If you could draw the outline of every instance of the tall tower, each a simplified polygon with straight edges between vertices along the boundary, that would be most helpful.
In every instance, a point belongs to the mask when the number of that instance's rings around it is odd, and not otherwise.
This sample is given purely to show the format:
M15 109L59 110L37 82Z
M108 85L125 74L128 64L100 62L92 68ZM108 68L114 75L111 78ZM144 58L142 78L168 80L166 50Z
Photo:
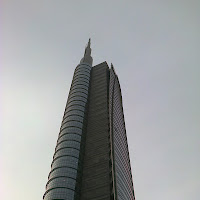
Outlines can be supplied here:
M51 168L46 186L46 191L43 197L44 200L135 200L131 170L126 133L123 111L121 91L119 81L112 64L110 70L106 62L97 65L92 67L93 58L91 57L90 38L85 50L84 56L75 70L67 102L59 134Z

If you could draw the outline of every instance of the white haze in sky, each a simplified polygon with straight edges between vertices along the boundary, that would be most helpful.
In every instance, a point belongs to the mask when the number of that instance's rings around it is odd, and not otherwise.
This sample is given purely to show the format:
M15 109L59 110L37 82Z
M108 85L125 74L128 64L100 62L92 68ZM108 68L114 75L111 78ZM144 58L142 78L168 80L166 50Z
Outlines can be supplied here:
M1 31L1 61L1 105L0 170L0 200L40 200L43 196L65 106L74 70L83 55L85 46L90 36L92 43L92 54L95 64L107 61L109 65L113 63L120 80L122 92L128 140L135 192L137 200L199 200L200 176L200 105L200 77L200 0L134 0L130 1L104 0L99 1L39 0L2 0L0 9Z

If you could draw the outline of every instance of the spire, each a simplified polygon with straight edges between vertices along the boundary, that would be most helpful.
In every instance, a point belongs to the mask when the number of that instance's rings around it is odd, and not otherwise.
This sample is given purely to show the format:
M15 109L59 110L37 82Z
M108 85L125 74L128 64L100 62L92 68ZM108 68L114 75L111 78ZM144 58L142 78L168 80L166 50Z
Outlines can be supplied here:
M82 63L86 63L92 65L93 60L91 56L91 46L90 48L91 44L91 40L90 37L87 45L85 49L84 57L81 59L80 64Z
M89 38L88 44L87 48L88 46L90 49L91 42L91 38Z

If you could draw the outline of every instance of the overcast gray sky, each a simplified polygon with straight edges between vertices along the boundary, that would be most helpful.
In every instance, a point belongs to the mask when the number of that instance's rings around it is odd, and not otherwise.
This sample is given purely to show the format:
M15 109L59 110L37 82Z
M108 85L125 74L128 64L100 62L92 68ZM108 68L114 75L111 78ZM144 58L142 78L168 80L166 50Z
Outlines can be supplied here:
M137 200L199 200L200 178L200 125L200 92L199 88L200 62L200 0L136 0L128 1L106 0L96 1L88 0L80 1L58 0L2 0L0 17L1 23L1 101L1 121L0 154L1 158L0 169L1 182L0 200L33 200L42 199L62 118L74 70L83 55L84 49L89 37L92 41L92 53L95 64L105 61L113 63L120 80L122 91L126 124L135 192Z

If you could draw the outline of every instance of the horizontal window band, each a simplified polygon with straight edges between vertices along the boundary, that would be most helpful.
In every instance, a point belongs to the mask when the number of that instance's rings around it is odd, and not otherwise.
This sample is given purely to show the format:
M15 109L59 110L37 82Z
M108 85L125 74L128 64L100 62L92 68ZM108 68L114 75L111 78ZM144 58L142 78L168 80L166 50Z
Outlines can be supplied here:
M77 98L81 99L84 98L86 101L86 103L88 99L88 95L83 94L79 92L75 93L72 94L74 95L69 95L68 98L68 102L72 99L79 99Z
M66 107L64 114L65 115L69 112L75 110L82 111L84 114L86 110L86 106L85 105L77 104L75 103L77 102L73 102L76 104L70 104L70 105Z
M86 79L74 79L76 80L72 80L72 84L71 85L77 84L81 84L89 86L89 81Z
M81 72L77 72L76 74L75 72L73 78L77 78L75 77L81 76L82 78L82 76L88 79L89 81L90 79L90 75L89 75L86 73Z
M74 109L70 110L64 113L65 116L68 112L75 111L79 111L83 113L86 113L84 111L77 109Z
M73 157L79 159L79 157L74 156L70 154L63 154L62 156L58 156L54 157L54 160L61 158L59 157L68 156ZM58 152L59 152L59 151L58 150Z
M73 79L74 80L76 80L77 78L80 79L78 78L82 79L81 78L88 80L89 83L90 79L90 76L88 76L85 74L74 74Z
M70 84L75 84L73 83L78 82L82 83L83 82L89 85L90 84L90 80L87 76L83 76L79 75L80 76L74 76L72 80L72 83Z
M71 96L77 96L75 95L79 96L78 95L86 98L87 99L88 98L88 94L83 92L77 91L78 92L73 92L71 93L70 91L69 98L73 97Z
M58 138L62 137L64 135L69 133L74 133L74 134L77 134L79 135L82 136L83 133L82 130L78 129L78 131L77 130L72 130L62 133L63 131L60 132L59 134L59 137ZM79 131L81 131L80 134ZM64 128L63 130L65 130ZM62 133L62 134L61 134Z
M71 87L73 87L74 83L84 84L89 87L90 83L90 79L89 81L87 77L79 76L75 76L72 81Z
M90 73L91 75L90 70L81 68L80 68L74 71L74 75L77 74L81 73L86 74L90 77Z
M83 88L72 88L74 89L70 90L69 96L72 94L80 92L80 93L84 93L86 95L83 95L87 97L85 98L88 98L88 94L89 92Z
M89 84L84 82L80 83L81 82L76 82L72 84L71 83L71 88L77 86L82 86L88 88L89 88Z
M74 76L82 74L83 75L85 75L90 78L90 73L87 69L87 71L83 69L79 69L74 71Z
M76 89L84 89L88 94L89 90L89 85L88 87L82 84L79 84L78 82L78 84L71 86L69 93L70 95L70 92Z
M67 113L71 110L76 110L74 109L79 110L80 110L84 112L85 112L85 106L76 104L75 105L71 105L68 107L66 107L65 112L66 113Z
M78 149L75 147L63 147L57 150L55 148L55 151L54 156L58 151L66 149L78 150L76 151L80 152L80 149Z
M67 156L62 156L57 158L53 160L51 164L51 168L53 168L53 165L57 162L55 161L59 161L59 159L61 159L61 162L60 160L61 163L57 163L57 165L62 166L63 163L67 164L65 163L70 164L74 164L72 165L76 164L78 168L78 165L79 159L75 157L71 156L69 156L65 155ZM64 161L65 161L66 162L62 162L63 160L61 158L63 158L66 157Z
M66 127L60 130L61 133L64 129L71 128L77 128L81 130L82 132L82 128L74 126L68 126L70 127Z
M87 78L83 76L76 76L74 77L73 78L73 79L72 83L76 81L84 81L89 84L90 80Z
M85 108L86 106L86 102L75 100L73 102L72 100L69 104L68 102L65 109L66 111L69 107L74 106L81 106Z
M81 84L86 86L89 87L90 85L90 81L88 81L88 80L84 78L81 78L79 79L76 78L72 80L71 87L70 88L77 84Z
M73 110L69 112L64 115L63 118L62 123L70 119L78 119L82 121L83 122L85 117L84 114L84 112L76 112L78 111L73 112Z
M70 153L69 157L70 156L74 156L78 158L80 157L79 154L81 153L80 150L79 146L75 146L76 145L72 146L68 147L70 146L61 146L59 149L59 147L55 149L55 152L53 156L53 159L57 157L55 156L59 157L58 156L63 154L63 155L67 153Z
M88 80L89 83L90 79L88 76L87 76L83 74L78 74L74 76L73 79L74 80L81 78L79 79L83 78L87 80Z
M70 90L71 91L75 90L75 89L79 90L80 89L85 90L88 94L89 87L87 87L83 85L78 84L73 86L72 86Z
M72 121L68 121L64 123L61 125L60 131L61 130L65 129L63 128L72 127L70 126L76 127L82 129L85 127L83 123L84 122Z
M84 117L85 116L85 112L83 110L73 109L68 111L64 114L63 118L64 120L67 116L76 115L77 113L77 117L78 116Z
M66 157L70 159L71 158L75 159L74 158L78 161L79 161L79 158L75 157L70 155L71 156L66 155L62 155L64 156L60 156L56 158L52 161L51 166L52 166L54 162L61 158L62 158ZM78 150L79 151L81 150L74 148L72 148ZM65 147L61 148L63 149L67 148ZM61 149L57 150L56 152L60 150ZM70 161L69 160L69 162L70 162ZM72 167L71 166L71 168L72 168Z
M68 98L68 102L70 99L76 99L84 97L86 99L86 103L88 101L88 97L89 95L83 92L78 91L76 92L70 93Z
M46 187L47 187L49 183L53 180L57 178L69 178L74 180L75 181L77 180L71 177L65 176L59 176L57 177L56 177L49 179L46 185Z
M78 91L76 92L72 92L74 93L69 94L68 101L66 105L66 107L69 101L70 103L73 99L73 101L78 99L82 99L84 102L84 99L86 103L87 102L89 97L89 94L86 94L82 92Z
M54 162L58 159L65 157L69 157L76 158L79 163L79 158L69 155L62 155L64 156L60 156L58 157L53 160L51 165L53 165Z
M86 66L88 67L84 66L77 66L75 69L75 71L82 69L83 70L89 70L87 71L91 72L91 67Z
M67 102L66 106L70 103L74 101L80 101L84 103L87 103L88 100L86 100L88 99L82 96L75 96L70 98L69 98Z
M69 110L72 110L69 108L76 107L74 108L79 108L84 112L86 108L86 102L74 100L75 101L70 101L70 103L68 103L65 109L65 113L66 112Z
M82 137L82 134L74 133L75 132L71 132L63 134L59 137L58 136L58 140L61 140L59 139L66 135L69 134L73 134L78 135Z
M85 69L86 68L90 70L92 69L92 66L87 63L82 63L78 65L75 69L76 70L78 68L84 68Z
M89 87L89 84L84 83L86 82L81 83L79 82L75 82L73 85L72 83L70 89L72 89L74 87L82 87L87 89L88 91Z
M92 66L86 63L82 63L78 65L77 66L75 70L78 68L87 68L91 70L92 68Z
M83 126L83 121L80 121L76 119L72 119L72 120L63 121L61 125L61 127L65 125L66 124L71 122L72 124L74 121L74 124L82 124Z
M62 130L63 129L68 126L70 127L73 126L78 127L82 129L86 127L85 123L82 121L75 120L77 121L73 120L69 120L71 121L64 121L60 129ZM66 120L68 119L67 117Z
M71 156L73 156L77 158L78 160L80 157L80 150L77 149L72 147L73 148L68 147L64 147L59 149L54 153L53 160L57 158L62 155ZM68 150L70 151L65 151Z
M91 65L84 63L80 64L74 69L76 70L81 68L82 69L87 69L91 71L92 67Z
M74 192L74 193L78 193L76 191L70 188L64 187L53 187L55 188L48 189L43 196L43 200L44 199L47 193L55 189L61 188L70 190Z
M75 140L64 140L60 142L58 142L60 143L56 145L55 151L56 151L61 148L68 147L77 148L75 149L80 150L80 142Z
M91 69L86 67L77 67L79 68L75 68L75 72L80 70L87 71L90 73L91 71Z
M75 72L74 70L75 74L77 71L82 71L86 72L90 74L91 70L91 69L84 67L78 67L80 68L75 68Z
M71 148L72 148L76 149L80 151L81 147L81 145L79 141L71 140L65 140L61 141L58 145L57 143L55 150L56 153L59 149L64 148L68 148L66 147ZM69 144L66 143L67 141L68 143Z
M62 166L75 168L77 170L81 170L78 168L80 168L78 164L78 162L76 162L66 161L62 162L63 160L60 161L60 159L64 159L62 158L56 160L55 161L52 165L51 168L53 169L58 167L62 167Z
M69 121L76 123L77 122L78 123L82 123L83 124L84 117L82 116L73 115L70 117L63 118L61 125L61 127L68 122L71 122ZM73 108L72 110L74 110Z
M80 115L76 114L71 114L73 115L69 115L64 118L63 116L63 121L68 118L73 117L80 117L84 119L84 117Z
M63 121L62 124L63 125L69 122L78 122L83 124L83 121L75 120L76 119L72 120ZM66 119L67 119L67 118L66 117Z
M71 101L69 105L68 103L65 109L64 114L65 115L66 114L72 110L78 110L83 112L84 114L86 110L86 104L84 101L82 104L82 101L77 102L77 100L73 100L75 101ZM81 117L83 117L82 114ZM81 104L78 104L79 103Z
M75 83L80 84L85 84L83 85L89 87L90 84L90 80L88 78L81 76L78 76L74 77L70 88L74 86Z
M46 188L47 190L50 189L57 187L68 187L72 189L73 190L77 189L76 188L76 181L72 179L68 178L68 179L64 177L59 177L61 178L54 179L50 182L49 183Z
M65 145L65 143L61 144L59 147L58 145L56 149L55 150L55 155L60 153L58 153L60 149L61 151L62 149L62 151L66 149L66 148L70 149L71 147L71 150L76 150L80 152L81 148L81 145L72 144L71 146L69 145ZM73 153L68 156L74 157ZM75 156L76 158L78 157L76 156ZM53 158L56 159L56 158L57 157Z
M57 167L51 170L48 177L49 179L50 174L56 170L59 169L72 169L76 171L77 171L77 175L79 175L80 171L79 173L79 169L78 171L76 168L64 166L60 166L62 167Z
M88 97L88 91L84 89L80 88L75 88L71 90L70 91L69 95L70 95L74 93L80 92L86 94Z
M82 142L75 140L64 140L62 141L58 143L57 143L56 147L63 142L68 141L74 141L80 143Z
M65 112L64 112L64 117L68 113L72 111L75 111L76 112L76 111L80 111L80 112L85 113L86 110L84 106L81 106L81 105L75 105L75 108L73 108L74 105L72 105L66 108ZM78 108L78 106L80 106L81 107L81 109ZM73 108L73 109L69 109L69 108ZM77 107L76 106L77 106Z

